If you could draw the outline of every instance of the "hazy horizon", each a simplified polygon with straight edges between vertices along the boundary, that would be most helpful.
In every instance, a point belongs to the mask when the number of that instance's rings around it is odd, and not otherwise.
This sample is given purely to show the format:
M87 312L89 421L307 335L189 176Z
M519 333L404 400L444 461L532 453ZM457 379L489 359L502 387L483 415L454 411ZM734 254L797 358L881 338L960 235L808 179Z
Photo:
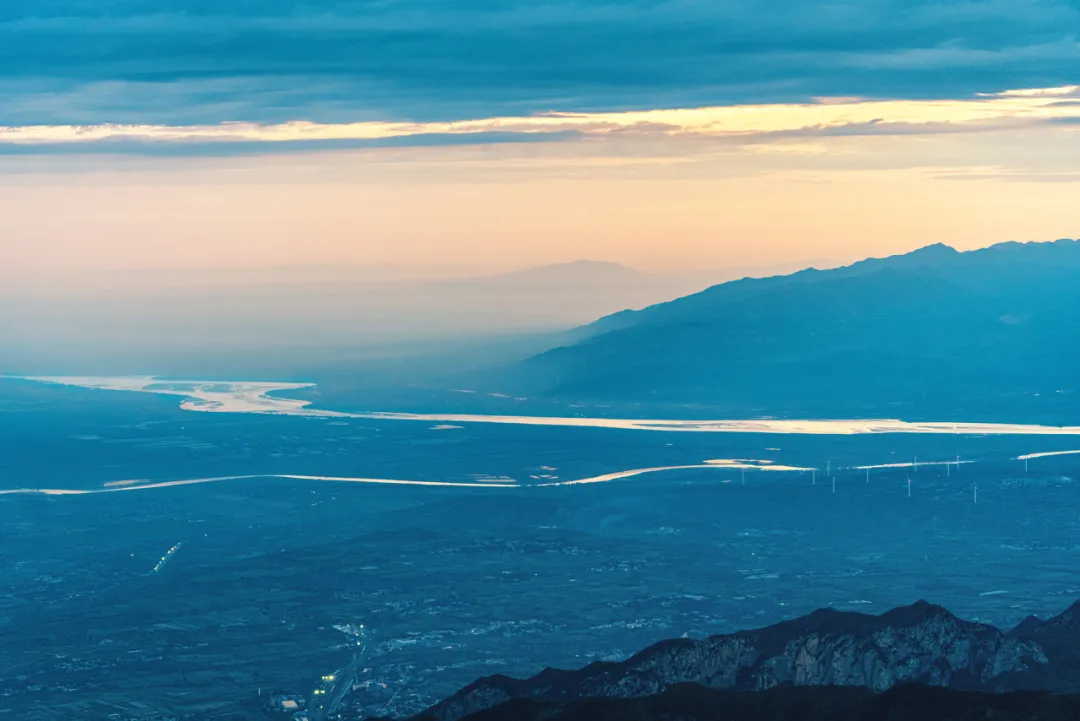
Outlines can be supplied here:
M218 268L135 269L81 272L68 277L17 275L0 286L0 332L6 340L0 351L0 371L26 374L152 374L277 373L290 377L298 369L398 357L442 358L465 354L468 365L497 365L518 360L566 341L566 333L623 310L636 310L696 293L709 287L745 277L783 276L810 267L821 269L845 267L869 258L850 261L806 260L771 265L651 273L609 261L581 260L488 273L473 268L448 275L445 268L311 265L240 269Z
M491 266L475 265L446 265L440 266L389 264L306 263L238 266L158 266L78 270L58 268L16 273L8 269L0 269L0 277L7 281L5 288L28 286L41 290L68 291L85 281L90 288L95 284L108 283L117 288L136 288L145 283L153 283L149 289L200 283L222 284L313 282L406 283L452 283L462 281L481 281L515 277L522 274L578 268L610 269L624 271L645 277L679 277L716 275L732 277L739 273L758 275L769 273L782 274L805 268L826 268L844 265L863 259L858 257L842 261L828 258L795 258L762 265L725 265L663 269L636 266L605 258L573 257L548 263ZM49 288L41 282L63 279L64 287Z
M65 277L21 275L0 286L0 331L6 342L0 353L0 369L111 372L154 372L174 369L181 355L189 368L193 356L219 362L224 357L283 351L309 364L327 353L414 353L419 347L433 353L472 338L566 331L612 313L670 300L737 277L784 274L807 266L801 262L762 267L688 271L683 273L649 273L605 261L579 261L485 274L476 269L447 275L445 269L315 266L232 269L150 269L84 272Z

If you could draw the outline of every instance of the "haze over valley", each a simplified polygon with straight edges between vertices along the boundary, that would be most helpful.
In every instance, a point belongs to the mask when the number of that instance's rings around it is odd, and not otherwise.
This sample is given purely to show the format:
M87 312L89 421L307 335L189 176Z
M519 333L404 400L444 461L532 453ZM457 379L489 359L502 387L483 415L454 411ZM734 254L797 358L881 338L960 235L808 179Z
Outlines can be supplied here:
M578 261L494 275L446 277L447 270L330 267L288 268L222 273L203 271L136 271L87 274L70 278L32 277L11 278L0 290L0 303L5 308L0 328L6 340L0 358L6 369L50 369L54 372L219 372L262 366L289 373L291 366L312 366L329 351L351 359L405 355L472 344L497 336L514 337L557 333L625 308L639 308L690 293L729 279L774 274L804 267L796 263L764 267L676 273L645 273L612 262ZM276 366L264 357L269 354L284 357ZM540 349L546 338L528 347Z

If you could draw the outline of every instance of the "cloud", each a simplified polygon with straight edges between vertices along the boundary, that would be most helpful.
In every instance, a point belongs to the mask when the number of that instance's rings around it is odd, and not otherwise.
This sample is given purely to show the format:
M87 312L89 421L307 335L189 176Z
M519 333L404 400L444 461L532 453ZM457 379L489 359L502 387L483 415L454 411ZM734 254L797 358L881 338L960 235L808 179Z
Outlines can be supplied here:
M1080 172L1070 171L1055 172L1031 170L1018 170L1007 168L991 168L987 169L970 168L938 173L934 177L947 180L1002 181L1032 183L1080 183Z
M590 112L773 102L804 102L817 96L858 96L880 98L959 98L1014 87L1051 87L1075 83L1080 65L1080 4L1073 0L883 0L749 3L744 0L459 0L309 0L303 3L270 3L241 0L6 0L0 8L0 123L15 125L69 123L209 124L232 120L274 123L304 118L320 123L397 119L426 121L528 114L551 110Z
M1080 122L1080 106L1062 101L1080 94L1080 86L1055 88L1010 90L963 100L877 100L853 98L821 98L809 103L739 105L695 108L613 112L550 113L525 116L507 116L454 121L410 122L373 121L346 123L287 122L278 124L224 123L205 125L53 125L0 127L0 155L113 154L163 156L230 156L366 148L574 141L584 139L615 139L626 142L667 141L673 149L680 139L712 139L743 146L809 138L956 134L1033 128L1050 125L1067 126Z
M215 140L186 139L181 141L156 139L152 133L142 136L126 136L122 134L97 140L30 143L0 142L0 156L67 155L127 155L157 157L229 157L386 148L428 147L565 141L578 137L578 133L569 130L547 133L483 132L453 134L441 133L419 133L394 137L360 138L291 139L275 141L223 139Z

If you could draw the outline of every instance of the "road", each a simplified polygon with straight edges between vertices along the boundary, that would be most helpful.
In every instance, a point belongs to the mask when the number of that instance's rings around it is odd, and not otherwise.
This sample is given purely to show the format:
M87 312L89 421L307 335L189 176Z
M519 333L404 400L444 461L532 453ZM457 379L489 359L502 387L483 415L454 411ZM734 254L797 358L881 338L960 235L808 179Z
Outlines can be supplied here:
M350 691L364 657L365 646L356 654L348 665L334 674L334 680L327 685L321 686L324 693L313 697L309 706L310 716L310 721L326 721L340 706Z

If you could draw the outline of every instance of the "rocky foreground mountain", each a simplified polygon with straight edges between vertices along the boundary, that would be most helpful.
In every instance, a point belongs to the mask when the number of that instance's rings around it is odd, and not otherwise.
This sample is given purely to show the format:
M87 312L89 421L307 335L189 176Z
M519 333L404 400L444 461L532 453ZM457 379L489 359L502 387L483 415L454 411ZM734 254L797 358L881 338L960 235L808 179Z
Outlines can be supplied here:
M879 693L856 687L800 687L787 685L761 692L718 691L695 684L680 684L655 695L634 699L598 698L567 702L546 702L527 699L517 699L467 717L468 721L1074 721L1080 717L1080 697L1039 692L1016 692L1004 694L990 694L919 685L904 685Z
M1014 702L995 695L1019 691L1061 694L1080 693L1080 602L1048 621L1030 617L1009 633L988 625L962 620L942 607L921 601L877 616L826 609L762 629L715 636L703 640L677 639L658 643L620 663L594 663L575 671L548 669L529 679L516 679L499 675L481 679L428 710L421 718L439 721L520 719L635 718L715 718L721 709L747 709L765 702L759 692L768 692L779 710L800 691L780 691L789 687L831 687L806 697L808 706L822 705L821 718L855 718L878 703L930 703L915 690L898 691L913 683L947 690L960 718L986 718L984 712ZM1054 709L1039 718L1080 718L1056 713L1078 708L1076 699L1054 696L1049 699L1037 694L1025 697L1028 703ZM732 711L722 718L791 718L783 715L740 716ZM994 718L1036 718L1008 715L1003 708ZM651 713L667 706L672 713ZM884 702L877 694L891 690ZM758 700L739 700L745 693ZM693 707L705 716L688 713Z

